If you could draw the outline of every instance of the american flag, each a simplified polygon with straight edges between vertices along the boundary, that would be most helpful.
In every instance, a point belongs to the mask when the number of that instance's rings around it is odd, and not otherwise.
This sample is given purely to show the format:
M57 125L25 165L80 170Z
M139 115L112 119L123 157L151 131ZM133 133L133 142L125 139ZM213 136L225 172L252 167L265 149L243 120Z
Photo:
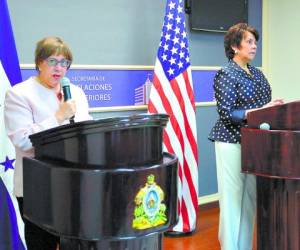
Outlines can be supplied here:
M196 226L197 212L198 204L197 200L198 196L198 155L196 125L194 96L189 55L187 34L186 32L183 0L167 0L165 17L154 71L153 84L151 90L148 107L149 113L166 113L170 115L170 121L164 131L163 137L164 147L165 151L176 154L179 160L178 193L179 221L172 231L183 232L191 232L195 230Z

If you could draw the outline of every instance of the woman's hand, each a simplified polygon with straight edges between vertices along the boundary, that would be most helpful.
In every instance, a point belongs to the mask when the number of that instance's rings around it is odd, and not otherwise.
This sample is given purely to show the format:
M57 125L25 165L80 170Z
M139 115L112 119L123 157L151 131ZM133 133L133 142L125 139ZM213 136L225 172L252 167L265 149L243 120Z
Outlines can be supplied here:
M276 99L274 100L273 100L270 102L266 104L261 108L264 108L271 107L279 105L284 104L284 103L283 99Z
M245 118L247 118L247 116L250 112L255 111L260 109L265 108L271 107L279 105L284 104L284 100L282 99L275 99L261 107L262 108L249 109L251 110L246 110L245 114Z
M74 116L76 112L76 104L74 100L69 100L65 102L63 101L62 101L59 106L59 110L56 112L55 116L57 120L58 123L61 124L66 120L67 120Z

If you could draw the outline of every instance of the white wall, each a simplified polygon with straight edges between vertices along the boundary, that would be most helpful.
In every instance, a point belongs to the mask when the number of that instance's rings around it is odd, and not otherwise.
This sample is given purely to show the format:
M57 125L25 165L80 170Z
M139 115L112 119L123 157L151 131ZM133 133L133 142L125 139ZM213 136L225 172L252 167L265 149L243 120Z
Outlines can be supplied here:
M298 75L300 72L299 62L300 58L300 0L263 0L263 68L271 84L273 91L273 98L283 97L287 101L300 100L300 80Z

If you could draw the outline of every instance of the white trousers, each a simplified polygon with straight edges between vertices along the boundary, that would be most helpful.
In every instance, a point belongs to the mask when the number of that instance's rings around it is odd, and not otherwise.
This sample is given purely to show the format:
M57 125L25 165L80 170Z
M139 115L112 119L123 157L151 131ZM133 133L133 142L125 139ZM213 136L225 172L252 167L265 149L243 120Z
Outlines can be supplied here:
M215 148L217 169L218 191L220 196L219 203L220 208L219 231L219 239L222 250L252 250L254 219L256 212L256 180L255 176L241 173L241 145L232 143L215 142Z

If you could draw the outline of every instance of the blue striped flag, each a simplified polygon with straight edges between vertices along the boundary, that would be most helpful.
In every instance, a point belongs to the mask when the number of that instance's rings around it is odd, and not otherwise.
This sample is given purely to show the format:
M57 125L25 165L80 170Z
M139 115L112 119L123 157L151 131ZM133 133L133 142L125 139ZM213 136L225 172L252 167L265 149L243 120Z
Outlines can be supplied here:
M0 0L0 79L1 88L0 93L0 142L0 250L25 250L26 246L24 238L24 225L21 218L16 198L12 195L13 185L13 176L15 155L14 148L7 136L5 131L3 111L4 113L4 104L5 92L13 85L22 81L20 69L10 20L8 8L6 0Z

